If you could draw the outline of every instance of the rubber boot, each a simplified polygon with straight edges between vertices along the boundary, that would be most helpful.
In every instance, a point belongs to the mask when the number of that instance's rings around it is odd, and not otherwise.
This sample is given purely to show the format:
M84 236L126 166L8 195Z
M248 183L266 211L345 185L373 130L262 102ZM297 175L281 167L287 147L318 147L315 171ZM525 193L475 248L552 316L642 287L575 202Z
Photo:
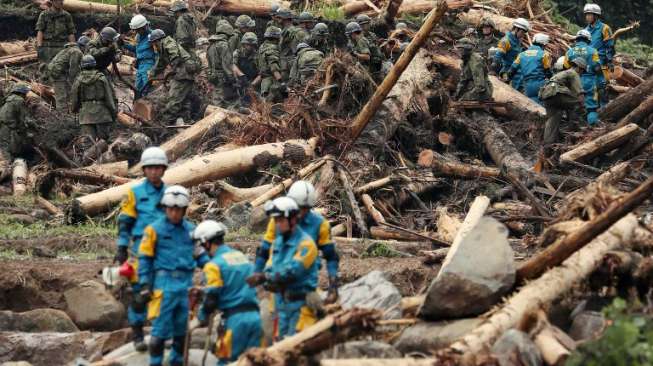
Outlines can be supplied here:
M135 350L138 352L144 352L148 350L148 346L147 345L144 341L144 337L143 326L141 325L135 326L137 325L133 326L132 327L132 338L134 345Z

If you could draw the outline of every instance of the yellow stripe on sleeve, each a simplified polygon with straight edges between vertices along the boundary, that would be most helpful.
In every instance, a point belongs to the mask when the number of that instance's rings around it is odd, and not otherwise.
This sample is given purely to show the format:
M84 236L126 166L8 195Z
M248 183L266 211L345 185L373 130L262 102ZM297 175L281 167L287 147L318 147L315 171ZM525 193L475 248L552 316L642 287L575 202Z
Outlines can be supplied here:
M144 231L143 237L139 247L139 254L151 257L154 257L155 253L156 244L157 238L156 232L152 226L147 226Z

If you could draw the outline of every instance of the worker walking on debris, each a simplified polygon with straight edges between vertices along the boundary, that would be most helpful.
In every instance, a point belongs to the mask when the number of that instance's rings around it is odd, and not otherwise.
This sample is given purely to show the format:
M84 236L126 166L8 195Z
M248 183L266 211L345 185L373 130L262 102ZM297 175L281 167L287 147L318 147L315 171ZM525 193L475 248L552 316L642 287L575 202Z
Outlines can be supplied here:
M282 77L284 81L288 81L290 70L294 56L294 52L297 44L301 43L296 40L300 29L293 24L293 14L290 10L284 9L280 9L277 13L282 22L282 30L279 42L280 64Z
M148 80L152 80L158 75L162 74L168 65L173 69L165 76L171 78L168 90L168 96L166 104L162 113L162 120L169 123L183 124L185 118L190 122L190 101L193 90L194 81L197 74L200 70L201 66L190 54L171 37L167 36L163 30L155 29L150 34L148 38L152 47L158 56L155 66L149 71Z
M229 46L232 53L236 50L240 48L240 45L243 35L248 32L255 32L255 22L249 15L242 15L238 16L235 22L235 28L232 33L229 39Z
M113 27L104 27L101 31L97 38L93 39L89 44L88 49L89 47L88 53L95 58L96 64L96 69L104 73L108 78L110 74L108 70L109 66L120 61L121 55L117 45L120 35Z
M613 59L615 52L615 42L611 28L600 20L602 13L601 7L597 4L586 4L584 7L585 20L587 24L586 30L591 34L590 45L598 51L602 72L602 74L598 77L597 84L600 105L605 106L609 101L607 86L610 79L610 74L614 68Z
M591 34L585 28L577 32L574 46L569 49L565 56L565 62L564 66L568 68L572 67L570 60L577 58L583 58L587 66L580 75L585 98L585 108L587 115L587 122L591 125L598 123L599 119L598 115L599 101L598 85L603 75L600 61L600 57L596 49L590 46Z
M113 90L105 74L97 70L96 62L93 56L89 55L83 55L81 63L81 71L73 84L71 94L71 108L74 113L79 113L78 117L81 128L81 132L89 138L91 144L99 139L108 140L111 130L112 124L116 119L118 111Z
M299 208L296 202L290 197L280 197L267 204L266 212L270 218L274 220L276 236L269 249L269 258L264 273L258 273L247 279L251 286L264 284L265 288L275 293L274 309L277 326L275 337L279 340L301 331L314 324L317 320L316 307L309 305L309 298L316 290L319 270L318 249L311 237L300 228Z
M522 79L523 93L536 103L541 104L538 94L540 89L546 80L552 76L552 69L553 63L551 54L544 49L549 42L549 36L542 33L536 33L533 38L533 44L526 50L520 53L512 64L508 73L508 79L512 79L517 75L521 75Z
M530 24L526 19L518 18L513 23L512 30L507 32L503 38L499 42L497 46L497 51L494 57L493 68L506 82L508 73L512 64L517 57L523 50L521 44L521 40L525 38L530 29ZM519 74L515 74L512 80L512 87L520 91L521 86L522 76Z
M251 102L250 97L247 92L247 90L257 78L259 73L256 60L257 53L258 39L255 33L247 32L243 36L238 49L233 52L233 72L237 80L238 93L240 97L241 106L245 107L249 106Z
M195 48L195 44L197 37L197 23L194 17L189 11L187 3L182 0L175 0L169 9L174 15L176 19L175 24L174 40L192 56L196 59Z
M328 55L332 50L332 43L330 37L328 26L324 23L316 23L311 32L311 34L307 43L312 47L317 50L321 51L324 55Z
M260 81L260 92L262 97L268 102L277 103L283 100L283 95L285 91L285 85L283 82L279 48L278 43L282 33L280 29L276 27L268 27L264 33L265 40L258 50L257 59L257 65L260 75L258 79L253 82L254 86Z
M33 146L33 136L36 126L27 119L26 98L31 89L27 84L19 83L12 88L11 93L6 99L0 110L0 181L12 175L12 164L15 158L24 156Z
M40 13L36 25L37 36L36 41L37 54L40 61L47 64L52 60L59 51L63 48L65 44L75 42L76 29L71 15L67 11L63 10L63 0L50 0L51 7Z
M140 183L129 188L126 199L123 201L118 219L118 229L117 252L113 260L121 265L128 260L133 268L138 268L138 257L140 243L146 227L166 215L160 205L161 199L166 188L162 178L168 166L168 160L165 152L160 147L149 147L142 152L140 162L146 179ZM128 320L132 330L132 337L135 349L143 353L147 348L144 339L143 327L146 320L145 306L137 301L137 296L133 296L128 309ZM137 275L129 279L132 286L132 294L137 295L141 290Z
M497 46L499 40L496 36L496 25L494 21L490 18L483 18L479 26L480 28L480 34L478 39L476 43L476 51L486 60L491 61L487 63L490 64L492 60L489 56L489 50Z
M231 107L233 103L237 100L236 81L233 71L233 52L230 48L229 43L229 38L233 32L232 26L226 22L218 25L216 29L217 35L212 35L209 39L211 43L207 51L208 71L208 79L214 87L213 102L222 107L226 108Z
M295 60L293 63L290 74L290 81L291 85L305 85L306 82L312 78L317 70L322 64L324 60L324 54L321 52L311 47L306 43L303 42L297 45L296 56Z
M56 109L67 113L70 109L69 98L71 87L81 70L81 60L83 56L90 39L86 36L82 36L75 42L68 43L52 60L48 65L48 73L49 77L52 82L55 95Z
M135 99L138 99L148 94L151 86L148 79L148 73L152 68L156 61L156 55L148 39L151 32L148 20L142 15L137 13L131 20L129 24L131 30L136 33L135 44L125 43L119 38L119 45L129 51L135 54L136 58L136 71L135 86L136 88Z
M212 259L203 267L204 277L204 298L199 310L197 320L191 323L190 330L200 325L206 325L213 313L217 311L221 313L220 323L220 332L215 349L215 353L219 360L217 365L221 366L237 360L241 354L250 348L263 346L263 333L258 301L256 294L256 289L247 285L246 279L254 273L254 266L242 252L234 249L224 242L224 237L228 229L221 223L212 220L208 220L199 224L193 232L193 239L205 248Z
M559 72L549 79L541 89L539 96L544 103L546 109L547 119L544 133L543 144L545 148L549 145L554 143L558 140L559 127L562 117L563 111L571 111L576 108L583 105L583 91L579 74L585 72L587 66L585 61L582 57L577 57L570 62L574 66L570 69Z
M166 215L146 227L139 247L138 278L141 291L138 295L138 303L147 305L147 316L152 322L151 338L149 348L151 366L159 366L163 364L164 345L167 340L172 339L172 347L168 364L172 366L182 366L189 311L189 292L193 284L193 275L195 267L203 268L210 259L203 248L195 245L191 237L195 226L184 218L190 201L189 191L180 186L172 186L166 188L159 205L164 207Z
M456 47L460 50L463 63L461 75L456 91L454 95L454 99L466 101L484 101L492 99L493 89L491 82L489 81L487 65L479 53L474 51L475 46L471 39L465 37L458 41Z

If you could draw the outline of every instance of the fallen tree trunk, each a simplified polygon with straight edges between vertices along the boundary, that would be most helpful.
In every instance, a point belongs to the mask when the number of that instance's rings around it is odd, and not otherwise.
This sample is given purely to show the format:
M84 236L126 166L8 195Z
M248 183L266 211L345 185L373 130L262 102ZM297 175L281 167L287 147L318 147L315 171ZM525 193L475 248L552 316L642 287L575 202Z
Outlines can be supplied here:
M13 162L12 171L12 183L13 195L17 197L24 195L27 191L27 184L28 170L26 160L18 158Z
M49 201L42 197L36 194L35 199L36 203L37 203L44 209L49 213L56 216L61 216L63 215L63 211Z
M412 233L408 231L402 231L395 229L387 227L377 226L371 226L370 229L370 233L372 238L384 240L389 240L404 241L408 242L428 240L435 241L442 243L443 241L432 235L434 234L418 233Z
M378 211L374 205L374 202L371 197L367 194L362 194L361 196L361 200L363 203L366 209L372 218L375 222L377 224L385 223L386 221L382 214Z
M347 172L342 168L338 166L338 174L339 178L347 196L352 213L352 214L359 229L360 235L361 237L366 238L370 236L368 229L359 206L356 200L355 196L353 192L353 188L347 176Z
M434 359L403 358L397 359L385 359L363 358L359 358L355 359L324 359L320 361L320 366L434 366Z
M223 181L217 181L214 186L214 190L218 191L217 203L221 207L227 207L234 203L245 201L249 201L258 197L267 192L274 187L274 184L269 184L248 188L241 188L233 186Z
M59 169L52 172L59 177L92 184L119 184L117 185L129 183L132 179L99 173L93 170L77 169Z
M118 13L118 6L109 4L90 2L78 0L64 0L63 8L67 11L72 12L99 13Z
M297 172L297 178L294 177L286 179L283 181L277 184L269 190L251 201L250 204L253 207L257 207L263 204L267 201L272 199L283 192L291 186L293 182L297 179L302 179L313 173L325 163L325 159L328 155L324 158L313 162L303 168Z
M579 229L571 233L528 260L517 271L517 277L518 281L524 281L536 278L547 269L558 265L612 225L617 221L625 216L639 205L653 193L653 177L652 177L635 189L618 200L612 202L608 208L592 220L587 222Z
M14 41L12 42L0 42L0 57L26 53L26 52L33 51L33 47L31 45L28 41Z
M619 122L617 126L620 127L625 126L629 124L639 124L653 114L653 94L643 101L634 109L629 113Z
M214 7L213 11L220 12L224 12L234 14L246 14L260 16L269 16L274 1L270 0L222 0ZM198 1L194 3L194 8L203 8L208 9L213 5L213 1ZM170 7L172 1L158 0L152 5L160 7ZM289 2L285 1L278 1L279 5L285 8L289 8Z
M561 163L572 161L579 162L586 161L600 155L611 151L629 141L639 130L639 125L632 123L614 130L588 142L584 143L577 147L561 155L560 160Z
M303 140L290 140L283 143L273 143L246 147L225 152L216 153L203 156L197 156L182 164L167 170L163 178L166 184L178 184L190 187L209 180L216 180L247 171L256 167L264 167L282 159L288 159L293 162L298 162L314 155L314 150L318 140L314 138L307 141ZM140 181L135 181L95 193L80 197L76 201L81 211L88 215L92 215L108 209L120 201L127 194L128 188Z
M438 1L430 0L404 0L399 8L398 13L401 15L414 15L425 14L429 12L438 5ZM468 0L447 0L447 4L449 9L451 10L464 8L472 5L472 1Z
M388 176L368 183L354 189L354 193L358 195L370 192L383 187L390 184L395 181L400 180L396 177L392 176Z
M90 170L101 174L110 175L121 177L128 177L128 160L123 160L125 161L111 162L113 163L96 164L85 167L82 169Z
M38 60L37 51L28 51L18 54L9 55L0 57L0 67L13 66L25 63L34 62Z
M599 116L601 120L606 121L616 122L618 121L629 113L639 105L653 93L653 77L648 79L641 84L620 95L599 111Z
M620 85L631 87L635 87L639 85L644 82L644 79L633 73L627 69L620 66L615 66L613 72L611 72L611 77Z
M496 178L500 176L500 171L496 168L481 166L476 166L468 164L448 161L441 155L430 150L424 150L419 154L418 161L418 165L423 167L432 168L436 176L439 175L453 176L459 178L469 178L473 179L482 177L487 178Z
M494 119L487 118L480 121L480 124L483 142L486 149L499 169L506 172L514 174L518 177L528 176L532 165L527 162L514 145L509 137L498 124Z

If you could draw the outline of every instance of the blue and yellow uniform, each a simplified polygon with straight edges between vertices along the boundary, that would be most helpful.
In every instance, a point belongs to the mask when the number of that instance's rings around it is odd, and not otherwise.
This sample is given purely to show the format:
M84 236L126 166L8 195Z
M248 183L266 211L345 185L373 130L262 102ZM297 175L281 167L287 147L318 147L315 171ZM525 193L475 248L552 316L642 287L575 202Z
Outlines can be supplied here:
M497 46L497 51L495 54L495 63L499 68L499 74L502 75L508 73L513 63L517 57L523 50L523 48L519 39L512 31L508 31L500 41ZM518 73L512 79L512 84L513 88L520 90L522 78L522 74Z
M254 273L254 266L243 253L224 244L218 247L214 256L204 267L205 299L198 315L200 321L205 322L213 309L219 310L222 314L223 327L216 346L216 355L219 360L217 365L224 365L237 360L239 356L249 348L262 346L263 334L258 302L256 295L256 289L247 285L246 279Z
M147 316L152 322L152 328L151 335L161 340L173 339L172 351L170 355L170 365L179 365L183 364L183 349L189 311L188 291L192 287L193 273L195 267L203 267L210 259L204 250L196 247L191 237L191 233L195 226L185 219L178 225L171 223L166 217L162 217L145 228L139 251L139 261L138 274L140 287L152 289L152 296L148 306ZM163 342L161 342L160 354L150 351L150 365L161 365L163 360Z
M146 226L163 217L164 213L159 204L166 187L163 183L158 189L147 180L144 181L131 187L128 192L126 200L122 204L121 211L118 218L118 226L119 230L117 244L120 247L129 247L132 259L132 264L137 271L138 267L137 255L139 251L139 247L144 230ZM130 325L135 326L142 326L146 319L145 312L137 312L131 304L128 308L128 320ZM134 293L138 293L140 290L137 277L135 276L130 279Z
M565 68L571 68L571 60L580 57L586 61L587 67L585 71L580 76L583 89L585 96L584 101L587 114L587 122L591 125L595 124L598 120L598 116L597 111L599 107L598 92L602 71L600 61L600 57L596 49L590 46L585 41L577 41L573 47L569 49L565 55Z
M307 306L306 295L315 291L318 283L319 261L317 260L318 252L317 246L310 236L297 226L292 233L286 238L282 235L277 235L270 249L270 256L265 271L266 280L271 281L277 288L275 299L275 310L278 323L276 334L277 339L292 335L314 324L317 320L314 310Z
M156 59L156 54L147 38L151 32L149 28L148 28L145 35L137 34L136 39L136 44L125 43L123 47L129 51L135 53L136 57L136 75L135 86L138 91L140 97L147 95L150 89L148 81L148 71L155 65Z
M326 262L327 273L330 278L338 278L339 257L334 243L331 237L331 228L329 222L321 215L313 210L310 210L298 223L299 228L311 237L316 244ZM277 236L275 222L272 217L269 222L259 250L257 252L255 263L255 272L262 272L269 258L270 248Z
M538 96L539 90L544 84L546 79L552 76L551 66L552 68L552 58L549 52L543 49L538 44L534 44L526 50L520 53L512 64L509 74L512 78L513 75L522 75L523 80L524 94L537 103L542 104Z
M607 92L604 91L607 87L607 82L610 78L610 73L609 68L612 63L615 52L615 43L611 28L597 19L595 23L588 25L585 29L590 32L591 36L590 46L597 50L599 56L602 72L597 79L597 87L605 92L602 93L603 97L601 101L602 105L607 104Z

